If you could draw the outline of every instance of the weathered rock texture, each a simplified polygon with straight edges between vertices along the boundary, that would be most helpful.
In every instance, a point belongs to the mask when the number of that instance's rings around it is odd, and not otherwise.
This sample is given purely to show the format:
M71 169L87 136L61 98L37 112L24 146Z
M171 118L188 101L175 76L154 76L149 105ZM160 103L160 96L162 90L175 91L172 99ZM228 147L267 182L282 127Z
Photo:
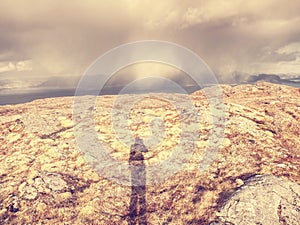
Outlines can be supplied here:
M192 158L183 169L164 182L146 186L146 216L147 224L208 224L218 220L227 212L232 209L228 206L238 195L228 200L237 189L247 183L249 178L256 174L265 174L283 177L296 184L300 182L300 89L266 83L259 83L255 85L244 85L233 87L223 85L224 99L227 107L225 137L217 157L206 172L200 173L198 168L204 154L211 128L209 104L201 90L190 95L200 116L199 125L199 135ZM78 148L74 138L72 118L72 97L37 100L26 104L0 106L0 224L128 224L130 213L131 187L121 185L106 179L94 171L87 162ZM180 134L180 116L172 105L162 100L165 94L161 94L159 99L149 96L132 108L129 120L130 129L133 135L145 138L151 134L150 124L153 118L160 117L163 122L166 131L161 144L152 148L148 147L148 152L144 153L144 162L146 166L167 158L177 145ZM111 155L117 159L127 162L129 158L130 148L121 144L115 135L112 127L111 110L116 96L100 96L94 109L96 113L95 123L99 138L112 148ZM284 199L283 203L273 202L278 218L273 211L274 221L270 224L288 224L287 213L291 213L290 218L299 216L299 201L293 205L295 210L289 212L283 208L291 203L288 196L285 200L286 190L282 188L278 195ZM265 195L267 201L272 195ZM130 94L127 99L135 99ZM235 219L227 218L235 224ZM247 192L247 187L240 192Z
M300 221L300 185L289 181L285 179L267 175L264 176L256 176L248 180L246 184L236 191L229 199L217 215L221 223L211 223L214 224L226 224L226 223L243 225L254 224L265 224L280 225L284 224L293 225L298 225Z

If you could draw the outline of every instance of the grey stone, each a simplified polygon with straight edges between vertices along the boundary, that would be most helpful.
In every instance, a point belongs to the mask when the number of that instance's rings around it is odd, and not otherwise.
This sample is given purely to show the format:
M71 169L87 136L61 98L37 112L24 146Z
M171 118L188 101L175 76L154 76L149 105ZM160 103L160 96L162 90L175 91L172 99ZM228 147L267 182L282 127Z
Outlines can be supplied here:
M267 225L271 224L274 225L298 225L300 220L300 185L297 184L290 181L285 178L267 175L262 176L260 175L249 179L246 184L234 193L217 214L220 221L221 222L216 224L224 224L228 223L238 225L258 224Z

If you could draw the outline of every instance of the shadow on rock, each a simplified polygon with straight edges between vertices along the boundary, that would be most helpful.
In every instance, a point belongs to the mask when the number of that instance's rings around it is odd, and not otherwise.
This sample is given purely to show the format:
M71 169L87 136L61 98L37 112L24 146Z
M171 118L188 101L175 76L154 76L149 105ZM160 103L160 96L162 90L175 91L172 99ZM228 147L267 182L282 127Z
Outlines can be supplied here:
M129 162L131 173L131 185L132 189L129 210L129 215L128 224L133 225L147 225L146 210L146 168L144 162L144 158L143 153L148 151L144 144L142 139L136 138L134 143L131 147Z

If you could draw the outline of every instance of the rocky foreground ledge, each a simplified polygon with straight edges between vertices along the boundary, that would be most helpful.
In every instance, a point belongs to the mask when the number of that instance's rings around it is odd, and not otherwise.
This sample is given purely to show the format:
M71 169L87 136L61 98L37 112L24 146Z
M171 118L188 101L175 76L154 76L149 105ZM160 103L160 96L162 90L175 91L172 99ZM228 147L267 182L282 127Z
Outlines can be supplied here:
M299 224L300 216L300 89L267 83L260 83L253 85L232 86L222 85L224 100L227 107L225 137L217 157L206 172L199 172L198 168L206 148L211 130L209 105L202 91L198 91L190 95L196 108L201 116L199 123L199 135L193 155L184 168L162 183L146 186L144 200L140 205L145 211L143 224L253 224ZM36 100L25 104L0 106L0 224L135 224L136 220L130 211L133 196L131 187L118 184L105 178L90 166L77 146L73 132L72 111L73 97ZM160 145L149 149L144 155L145 166L152 165L168 157L178 143L180 132L180 117L173 106L163 100L164 94L158 98L147 97L132 109L129 123L132 134L144 138L152 134L148 124L156 117L161 117L165 124L166 134ZM95 105L95 127L100 139L112 149L111 155L117 159L126 162L129 158L130 149L118 141L111 126L111 109L116 96L100 96ZM128 94L128 102L136 97Z

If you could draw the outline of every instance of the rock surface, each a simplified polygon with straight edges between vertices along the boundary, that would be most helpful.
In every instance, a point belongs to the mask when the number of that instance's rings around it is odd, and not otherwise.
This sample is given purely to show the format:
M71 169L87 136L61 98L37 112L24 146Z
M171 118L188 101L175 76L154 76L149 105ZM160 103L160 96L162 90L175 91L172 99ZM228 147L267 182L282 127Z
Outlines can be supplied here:
M256 224L264 224L283 225L281 224L295 225L299 224L300 218L300 185L289 181L285 179L267 175L268 176L256 176L248 180L247 183L233 194L222 208L217 214L218 217L221 222L211 224L237 224L241 225Z
M224 99L227 108L224 140L216 158L206 171L202 172L198 169L204 155L212 127L209 104L203 92L198 91L190 95L200 117L196 144L191 158L182 169L163 182L146 186L146 224L209 224L220 219L225 211L232 210L226 203L228 199L237 190L246 183L246 187L251 183L248 179L257 174L273 175L283 177L296 185L300 183L300 89L267 83L259 83L255 85L242 85L233 87L222 84ZM95 171L90 165L76 144L72 119L73 97L65 97L36 100L25 104L0 106L0 224L128 224L130 215L129 208L131 196L131 187L113 182ZM95 128L99 138L111 149L110 155L120 161L128 162L131 147L120 142L130 131L133 136L138 136L144 139L152 135L151 126L155 126L166 131L155 133L155 137L160 141L159 145L147 146L149 151L144 154L144 164L149 166L168 158L178 144L181 133L180 116L173 105L161 99L168 95L180 102L181 96L176 94L159 94L157 98L149 94L132 108L128 120L129 130L124 129L121 117L116 123L120 124L118 137L116 137L112 119L112 110L116 96L99 96L93 109L95 113ZM281 217L281 224L289 224L286 216L299 216L299 205L293 205L289 199L281 203L272 203ZM289 207L291 203L297 210L287 212L284 207ZM128 102L134 100L137 96L127 95ZM283 187L279 196L289 195ZM276 214L271 224L279 223ZM246 195L250 195L247 189L242 189ZM183 116L191 116L183 111ZM116 113L122 110L116 107ZM276 197L265 195L271 198Z

